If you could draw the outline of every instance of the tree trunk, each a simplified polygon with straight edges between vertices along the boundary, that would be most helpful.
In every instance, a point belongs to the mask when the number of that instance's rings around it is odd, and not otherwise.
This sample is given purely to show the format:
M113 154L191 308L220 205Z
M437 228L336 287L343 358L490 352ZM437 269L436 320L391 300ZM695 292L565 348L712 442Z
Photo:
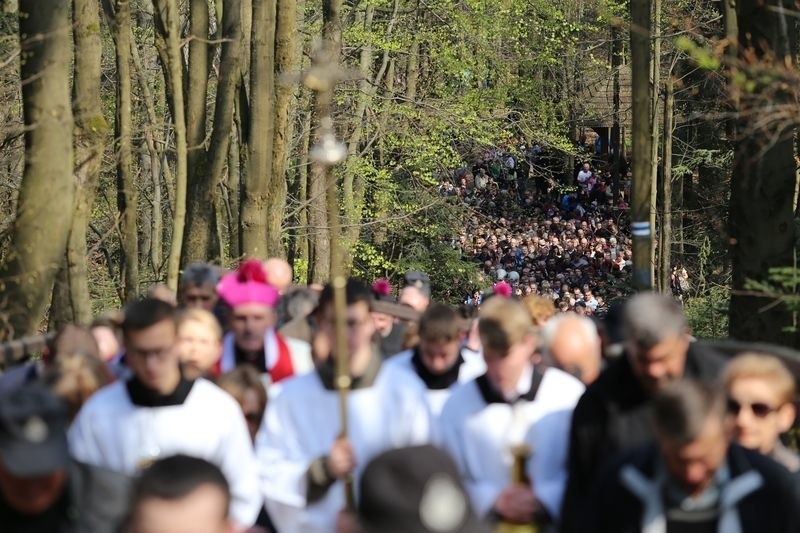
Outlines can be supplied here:
M672 138L674 124L674 82L671 73L665 80L664 115L663 128L664 126L662 156L663 160L662 181L663 188L662 192L660 238L660 271L662 291L667 294L670 290L670 276L672 233Z
M76 187L73 215L66 251L66 261L60 269L54 290L50 316L51 329L57 329L69 322L87 324L93 319L88 279L86 233L99 179L104 137L108 132L108 126L102 112L100 94L101 65L100 8L98 0L72 0L74 54L72 104L75 126L74 131L75 165L74 176Z
M275 42L275 68L278 78L275 88L275 120L273 146L272 176L273 180L267 210L267 252L270 256L285 257L285 250L281 240L281 232L287 197L287 185L286 166L289 155L289 150L294 130L294 122L290 117L290 110L296 106L296 84L288 78L299 70L302 41L298 35L298 8L296 0L278 0Z
M176 157L175 190L175 209L173 215L173 231L168 263L167 284L170 289L177 290L178 279L186 213L187 179L187 145L183 90L182 61L180 46L179 19L177 0L154 0L156 9L156 31L163 45L163 49L160 53L167 83L175 137Z
M305 98L305 105L300 109L303 109L303 116L302 131L300 143L300 151L298 159L297 182L298 189L297 200L299 205L298 216L299 237L295 239L296 252L295 257L306 265L305 277L309 280L308 271L310 258L309 213L309 153L311 133L311 121L312 113L310 107L310 98Z
M208 152L202 159L208 163L202 165L203 172L193 174L187 218L186 235L183 254L185 263L208 260L211 248L212 233L216 228L215 217L215 199L222 183L225 167L229 154L230 139L233 134L233 121L236 95L240 78L240 59L242 46L241 19L241 2L237 0L226 0L223 8L222 31L223 40L220 61L213 129Z
M207 0L189 0L188 78L187 76L186 95L187 166L190 177L189 189L193 189L197 180L205 178L205 148L204 143L206 131L206 115L209 69L209 8Z
M238 258L241 256L241 250L239 236L239 208L241 173L241 150L238 129L237 127L235 132L232 136L229 148L227 171L228 170L227 180L222 187L225 200L226 216L228 227L228 251L229 257Z
M131 14L129 0L115 0L112 29L115 44L117 75L117 88L115 112L115 152L117 156L117 201L120 223L122 259L121 270L123 272L125 301L131 301L137 298L139 293L139 248L137 227L138 189L135 175L132 169L132 159L131 138L132 123L131 55Z
M651 169L649 174L652 180L651 188L649 222L653 237L657 236L656 229L656 217L658 206L658 190L657 182L659 163L658 158L659 136L659 109L661 38L661 0L652 0L653 36L650 89L651 109ZM665 290L660 285L661 275L656 275L657 259L656 246L651 246L650 278L652 287L660 291ZM663 252L658 248L658 255Z
M72 117L70 102L70 80L69 3L61 1L19 0L19 31L22 57L21 68L23 117L25 126L25 168L19 191L10 250L0 271L0 292L3 296L5 311L0 327L3 340L34 333L40 324L52 290L55 276L63 260L73 216L75 189L73 176Z
M162 155L157 146L154 132L159 126L155 111L155 103L146 72L136 43L131 42L131 56L138 83L142 101L144 105L147 117L147 121L143 127L145 142L149 156L150 174L153 190L152 221L150 256L151 265L156 278L160 278L163 259L163 223L162 178L169 170L169 164L162 165Z
M772 298L755 296L748 292L747 280L766 281L770 268L792 266L794 255L794 230L792 204L795 182L792 137L778 129L781 125L776 122L764 124L761 117L769 113L772 105L785 105L793 99L791 91L769 86L770 101L751 97L762 93L761 79L755 79L755 91L749 91L748 106L741 102L731 190L729 218L733 284L729 321L729 335L744 340L768 342L798 346L800 336L781 331L791 323L791 314L783 303L772 305ZM776 8L789 9L789 2L777 0L762 2L755 0L739 0L737 8L741 54L766 62L772 61L776 69L789 62L789 54L793 46L783 31L785 13ZM758 121L761 125L759 131L753 131Z
M419 56L420 48L419 37L415 36L413 39L408 55L407 63L406 88L405 98L408 103L413 103L416 98L417 86L419 75Z
M612 198L615 206L620 196L621 146L620 111L620 67L622 63L622 39L620 30L617 24L612 25L612 43L611 62L613 73L613 121L611 133L611 140L613 148L612 187Z
M267 241L268 237L266 212L274 179L272 175L272 153L274 129L274 49L276 14L275 2L268 0L253 0L252 41L250 75L250 116L246 175L242 185L241 226L241 240L242 252L246 257L265 258L267 254Z
M633 151L631 221L632 221L634 274L633 279L634 286L639 290L646 290L652 288L651 265L652 234L649 219L652 179L651 121L650 76L650 31L651 13L649 0L630 0L631 26L630 32L632 81L632 127Z

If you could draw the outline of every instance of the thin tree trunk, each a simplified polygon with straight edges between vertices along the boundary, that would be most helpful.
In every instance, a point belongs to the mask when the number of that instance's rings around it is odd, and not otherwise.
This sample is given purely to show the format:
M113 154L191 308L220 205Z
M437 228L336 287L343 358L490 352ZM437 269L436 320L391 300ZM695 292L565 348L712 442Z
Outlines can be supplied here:
M663 151L662 149L663 164L662 179L663 183L660 237L660 271L662 292L666 293L670 292L670 276L672 233L672 141L674 123L674 82L671 73L665 80Z
M231 258L240 258L241 252L239 234L239 208L241 173L241 150L238 129L237 127L235 132L232 136L229 148L227 182L222 186L226 202L226 211L228 226L228 239L229 246L228 253Z
M98 0L73 0L73 38L75 53L73 72L72 106L75 123L74 135L75 161L74 177L76 186L74 212L66 252L66 260L59 271L54 289L50 317L51 329L57 329L69 322L86 324L93 319L88 279L86 235L99 177L103 148L104 137L108 132L108 126L102 112L100 94L101 39L100 34L100 8Z
M407 62L406 89L405 98L409 103L413 103L416 98L417 86L419 75L419 57L420 47L419 38L415 36L409 49Z
M658 158L659 136L659 109L661 38L660 34L661 18L661 0L651 0L653 16L653 56L651 64L650 88L651 108L651 166L650 175L653 182L650 189L651 194L650 201L650 213L649 218L652 235L656 237L656 218L658 206L658 190L657 182L659 163ZM656 246L651 246L651 271L650 276L652 287L663 292L664 288L660 286L661 275L656 275L657 259ZM659 248L658 253L662 253Z
M156 30L162 44L161 55L167 83L175 137L176 161L175 186L175 209L173 215L173 230L168 263L167 284L173 291L177 288L186 212L187 180L187 145L183 90L182 63L180 47L179 16L176 0L154 0L156 9Z
M129 0L115 0L112 29L115 43L117 74L117 85L115 125L115 151L117 158L117 202L120 219L120 226L122 257L121 271L123 272L125 301L131 301L139 296L139 250L137 220L138 198L138 185L132 168L133 164L131 146L132 128L131 49L131 14Z
M269 256L283 257L287 254L281 240L281 231L287 196L287 185L286 166L289 154L289 147L293 136L294 122L290 118L290 112L296 103L296 84L287 78L299 70L301 49L301 40L298 35L298 8L296 0L278 0L275 42L275 70L278 77L275 89L275 120L273 146L272 176L273 180L267 211L267 252Z
M622 62L622 39L620 30L617 24L612 25L612 41L611 62L613 73L613 122L611 134L611 140L613 147L612 188L612 198L615 206L620 196L620 175L622 155L620 116L620 69Z
M235 99L240 79L240 59L242 46L241 21L241 4L239 0L226 0L223 8L222 31L223 41L221 53L213 128L208 153L202 158L208 162L201 173L193 176L187 220L184 254L184 263L207 260L211 249L212 233L218 225L215 221L215 197L222 183L226 163L229 155L230 140L233 133L233 120L235 109Z
M305 98L305 103L302 107L303 111L303 118L298 169L297 176L298 192L297 196L299 205L298 216L299 236L296 240L296 258L305 263L306 273L306 279L308 279L308 271L310 256L309 213L309 155L311 132L311 122L312 112L310 108L310 98Z
M136 74L142 102L144 105L147 117L147 122L143 127L145 142L149 156L150 175L153 189L152 221L150 259L153 270L157 278L159 278L163 261L163 225L162 174L169 171L169 165L162 165L162 155L157 147L154 133L159 127L156 116L153 96L148 78L136 43L131 42L131 56L134 69Z
M651 103L649 85L651 52L650 45L650 33L651 13L649 0L630 0L631 26L630 30L632 81L632 127L633 151L631 220L633 228L633 283L638 290L646 290L652 288L651 265L652 231L649 220L652 181L651 148Z
M18 195L11 245L0 273L0 289L6 311L2 317L0 339L4 340L35 332L40 324L53 288L54 278L63 260L73 216L75 189L73 176L72 113L70 102L70 69L71 60L69 3L55 0L19 0L19 31L22 57L21 68L23 117L25 126L25 167Z

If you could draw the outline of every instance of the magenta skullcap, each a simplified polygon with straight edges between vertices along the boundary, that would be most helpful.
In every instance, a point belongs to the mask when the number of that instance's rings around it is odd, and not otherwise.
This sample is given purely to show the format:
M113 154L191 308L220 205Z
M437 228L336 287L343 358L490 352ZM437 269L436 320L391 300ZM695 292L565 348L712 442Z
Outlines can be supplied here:
M241 263L237 271L223 276L217 286L217 292L220 298L232 307L253 303L264 305L272 308L276 306L280 298L278 290L268 283L267 275L260 261L252 259Z

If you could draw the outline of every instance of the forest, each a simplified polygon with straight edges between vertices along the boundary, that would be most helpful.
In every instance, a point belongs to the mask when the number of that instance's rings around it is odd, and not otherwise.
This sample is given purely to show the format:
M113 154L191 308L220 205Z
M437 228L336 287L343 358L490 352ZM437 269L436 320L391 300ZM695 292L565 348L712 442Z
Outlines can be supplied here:
M473 213L469 206L436 193L441 181L494 147L536 143L547 152L549 164L532 169L555 186L568 185L587 156L580 141L590 135L599 136L613 174L615 197L630 168L630 220L649 228L643 235L633 234L633 289L670 290L670 272L678 265L690 274L684 309L697 336L771 342L799 347L800 275L797 263L800 244L798 105L798 6L789 0L562 0L211 0L3 0L0 16L0 285L0 340L12 339L70 322L89 323L93 316L136 298L157 282L175 289L183 266L199 261L234 267L242 258L284 257L292 264L296 283L327 282L335 253L352 276L397 280L412 268L430 272L437 298L457 303L465 296L449 289L480 285L479 268L451 243Z

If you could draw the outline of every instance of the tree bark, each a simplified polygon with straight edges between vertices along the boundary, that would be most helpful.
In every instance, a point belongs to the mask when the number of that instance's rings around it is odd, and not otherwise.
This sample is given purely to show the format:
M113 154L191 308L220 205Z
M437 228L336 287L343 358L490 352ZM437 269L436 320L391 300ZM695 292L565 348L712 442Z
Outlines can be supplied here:
M275 89L275 120L273 146L272 176L273 180L268 201L267 214L267 252L269 256L286 257L285 249L281 240L281 232L287 197L287 185L286 166L289 155L289 148L294 132L294 121L290 119L290 110L296 106L296 84L287 78L299 70L302 41L298 35L298 6L296 0L278 0L275 42L275 70L278 77Z
M786 131L781 132L779 124L770 123L755 132L754 124L776 104L787 105L793 98L791 90L757 85L751 95L769 91L769 100L748 98L749 104L746 110L741 103L731 189L729 220L733 283L729 320L729 334L738 339L798 346L800 336L781 331L791 323L791 314L784 304L770 305L772 298L754 296L748 292L747 280L766 281L770 267L792 267L794 256L794 230L792 204L795 181L792 138ZM764 3L757 0L740 0L737 6L740 58L755 57L762 62L772 61L774 69L782 68L793 46L783 31L785 13L775 8L790 9L789 1L773 0ZM752 81L762 83L763 77Z
M650 88L651 110L651 165L650 176L653 181L651 185L650 210L649 221L653 237L657 236L656 229L656 222L658 206L658 195L659 189L657 182L659 163L658 158L659 136L659 95L660 91L661 21L661 0L652 0L653 37ZM657 275L657 254L663 253L655 246L651 246L651 253L650 272L652 288L661 291L665 289L660 285L661 275Z
M115 112L115 151L117 158L117 202L120 221L120 227L122 258L121 269L123 273L125 302L137 299L139 292L139 250L137 220L138 198L138 188L135 175L132 170L133 165L131 143L132 118L131 59L131 14L129 0L115 0L112 28L115 46L117 73L117 88Z
M223 179L225 167L229 154L230 139L233 133L233 121L236 95L240 78L240 61L242 46L241 19L241 2L237 0L226 0L223 8L222 31L223 41L220 60L213 128L208 153L203 152L203 158L207 163L202 165L203 172L194 174L189 192L190 200L187 212L186 236L184 246L184 264L197 261L206 261L212 248L212 231L216 230L215 215L215 198Z
M651 50L650 45L650 33L651 13L649 0L630 0L631 26L630 30L632 81L632 127L633 151L631 220L633 227L633 254L634 268L633 284L639 290L646 290L652 288L651 265L652 231L649 220L652 181L651 118L651 103L649 86Z
M674 81L670 73L665 82L664 115L663 128L664 126L662 156L663 160L662 181L662 192L660 238L660 267L661 285L663 293L670 293L670 277L672 233L672 139L674 124Z
M253 0L252 41L250 73L250 110L249 133L247 148L247 172L242 184L242 199L240 223L240 231L242 251L246 257L265 258L267 254L267 241L268 237L266 212L270 196L270 188L274 183L272 172L272 153L274 130L274 70L276 7L274 2L269 0Z
M72 116L70 101L70 76L69 3L55 0L19 0L19 29L21 52L22 105L25 128L25 167L19 191L10 250L0 271L0 292L6 310L1 317L0 336L3 340L35 332L40 324L52 290L55 276L64 256L72 222L75 191L73 175Z
M104 138L108 131L108 125L102 113L100 91L101 65L100 8L98 0L73 0L73 31L74 53L72 106L75 123L74 134L75 163L74 178L76 186L74 211L66 251L66 262L61 267L53 293L50 317L51 329L57 329L69 322L87 324L93 318L88 279L86 234L99 180Z
M157 42L163 43L160 54L167 84L175 138L176 160L175 187L175 209L173 215L173 230L168 262L167 284L170 289L177 290L178 279L186 213L187 179L187 144L184 105L182 67L179 26L179 14L176 0L155 0Z
M611 140L613 147L612 188L612 198L615 205L620 197L620 181L621 159L622 150L621 143L620 110L620 69L622 62L622 39L620 29L615 23L612 27L612 41L611 62L613 73L613 121L611 133Z
M155 103L146 72L136 42L131 42L131 56L133 65L137 78L141 99L147 115L147 121L143 127L145 142L149 156L150 177L153 189L152 224L150 254L150 261L156 278L160 277L163 260L162 250L163 244L163 220L162 181L163 175L169 172L169 164L162 165L162 154L157 147L155 132L159 126L155 111Z
M202 180L205 176L205 153L206 115L209 69L209 9L207 0L189 0L188 74L186 88L187 167L190 177L190 192L197 180Z

